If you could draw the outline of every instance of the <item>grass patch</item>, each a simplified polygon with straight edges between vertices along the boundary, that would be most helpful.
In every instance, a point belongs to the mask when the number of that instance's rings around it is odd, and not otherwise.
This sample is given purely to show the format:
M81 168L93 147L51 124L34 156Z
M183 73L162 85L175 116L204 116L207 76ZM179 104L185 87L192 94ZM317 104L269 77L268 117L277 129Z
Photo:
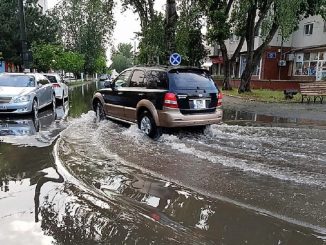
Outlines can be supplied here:
M294 103L301 102L301 97L300 92L296 94L293 99L290 99L286 100L283 91L275 91L263 89L254 89L250 92L239 94L237 89L232 89L234 90L225 90L221 91L226 95L240 97L248 100L252 100L266 102L288 103Z

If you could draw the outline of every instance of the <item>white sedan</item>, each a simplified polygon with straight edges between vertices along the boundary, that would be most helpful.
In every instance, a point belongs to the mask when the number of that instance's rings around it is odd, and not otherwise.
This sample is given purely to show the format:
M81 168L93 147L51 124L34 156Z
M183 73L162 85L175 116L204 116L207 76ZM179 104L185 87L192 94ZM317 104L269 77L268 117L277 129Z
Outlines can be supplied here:
M42 74L48 78L48 79L52 84L52 86L55 92L55 95L56 99L64 101L64 99L68 98L69 94L69 90L67 85L66 85L58 74L54 73L49 73L45 74Z

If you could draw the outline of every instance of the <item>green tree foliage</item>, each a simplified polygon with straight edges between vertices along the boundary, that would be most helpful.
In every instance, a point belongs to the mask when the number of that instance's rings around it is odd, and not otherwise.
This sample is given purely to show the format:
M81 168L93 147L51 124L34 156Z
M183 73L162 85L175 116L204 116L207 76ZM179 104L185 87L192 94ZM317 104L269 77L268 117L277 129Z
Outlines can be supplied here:
M76 76L81 72L83 71L85 63L85 60L84 55L76 52L70 51L65 51L67 52L63 52L58 58L57 64L57 68L60 69L64 70L66 72L71 72L75 74Z
M98 73L106 73L107 68L106 63L106 57L104 56L100 56L96 59L95 66L95 71Z
M277 31L286 39L297 27L299 20L306 16L312 15L318 13L322 14L325 7L325 0L291 0L287 1L281 0L210 0L208 1L200 1L198 2L204 11L208 19L208 37L211 42L216 41L220 46L224 60L225 74L227 79L230 75L230 65L238 54L245 40L247 47L247 59L246 66L241 78L241 83L239 88L239 92L250 91L250 83L251 77L265 50ZM238 46L231 59L224 41L232 34L236 34L241 38ZM261 34L262 41L257 48L254 46L257 33Z
M114 4L114 0L63 0L56 7L53 12L60 21L60 32L62 39L62 43L65 48L83 54L85 58L85 71L91 74L96 72L98 68L98 58L105 56L105 51L110 40L110 34L114 24L113 15L112 11Z
M154 6L155 0L121 0L124 11L128 8L132 8L133 12L138 14L140 21L142 31L144 31L152 20L153 20L156 14L154 10Z
M38 71L47 72L52 69L57 69L60 67L58 67L57 63L61 57L63 52L63 48L61 46L50 44L38 44L34 43L32 46L33 58L33 65Z
M110 68L113 69L114 69L119 73L128 68L132 66L132 64L130 60L121 54L116 54L112 59L112 63Z
M132 59L133 57L133 51L132 53L133 46L129 43L119 43L117 47L117 50L112 49L112 56L117 55L115 54L120 54L124 56L129 59Z
M203 36L201 32L202 26L202 12L198 5L192 0L183 0L180 4L180 15L179 19L177 23L176 34L176 50L182 57L182 63L185 65L196 66L200 66L200 61L208 54L203 43Z
M139 53L137 58L139 63L148 64L164 64L166 59L166 46L164 40L164 18L162 14L157 13L150 22L147 27L147 28L142 31L138 36L140 38L139 49Z
M119 44L118 45L117 50L114 49L113 48L111 57L112 63L110 68L113 69L114 69L119 73L124 70L132 66L132 61L133 57L132 48L133 48L131 44L127 43L121 43Z
M203 45L203 37L201 33L201 29L202 25L200 21L201 13L196 6L196 1L192 0L181 0L180 7L181 16L179 22L176 10L176 0L169 0L166 2L167 6L165 16L161 13L156 12L153 8L154 0L124 0L123 3L124 8L131 8L134 12L138 14L141 24L141 32L137 34L140 40L139 47L139 51L136 62L148 64L167 64L170 54L177 51L183 55L184 64L191 65L199 65L199 61L205 57L206 51Z
M1 25L0 32L0 51L3 51L4 60L12 62L17 65L21 64L21 60L20 56L21 48L18 12L18 1L8 0L0 0L0 21ZM24 5L28 49L30 49L32 43L56 43L58 39L58 22L51 14L43 14L37 3L37 0L25 0Z
M140 41L139 46L139 53L137 58L137 62L147 64L162 63L162 61L166 59L166 47L164 31L164 17L161 13L157 13L154 9L154 4L155 0L123 0L122 3L124 10L128 8L132 9L134 13L138 14L140 20L141 30L137 35Z
M235 61L240 52L242 47L245 40L244 34L246 29L245 22L240 22L236 26L230 17L234 16L232 9L235 0L225 0L221 1L215 0L210 0L208 1L198 1L199 6L200 6L207 18L207 38L209 43L213 45L219 44L222 55L224 63L224 74L223 89L227 90L232 89L230 84L231 74L231 67ZM227 46L225 42L232 35L236 35L240 37L239 43L232 56L228 53Z

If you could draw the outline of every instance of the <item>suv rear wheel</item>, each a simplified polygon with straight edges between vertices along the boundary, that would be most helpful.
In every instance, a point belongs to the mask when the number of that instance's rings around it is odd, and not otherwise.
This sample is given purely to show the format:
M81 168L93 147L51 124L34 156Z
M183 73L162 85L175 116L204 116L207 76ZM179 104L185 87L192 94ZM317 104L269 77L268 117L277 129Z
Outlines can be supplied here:
M103 104L102 106L101 102L97 101L95 106L96 118L96 122L99 122L105 119L105 113L103 108Z
M161 135L161 129L158 127L157 126L152 116L148 111L145 111L141 113L141 114L138 121L138 125L139 129L143 132L149 137L153 139L158 139Z

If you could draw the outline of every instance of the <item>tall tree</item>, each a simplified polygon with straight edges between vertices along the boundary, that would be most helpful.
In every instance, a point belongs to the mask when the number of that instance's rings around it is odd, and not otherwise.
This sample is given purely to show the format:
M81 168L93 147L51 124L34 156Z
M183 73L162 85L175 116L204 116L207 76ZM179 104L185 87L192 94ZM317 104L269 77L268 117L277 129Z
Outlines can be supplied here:
M161 63L165 58L166 54L165 50L164 27L164 18L162 14L158 13L154 10L154 6L155 0L123 0L122 3L123 9L126 10L127 8L132 9L134 13L138 14L140 20L141 30L136 36L140 39L139 48L139 54L137 58L140 63L150 64L157 63Z
M165 46L164 37L164 18L162 14L156 13L152 20L148 25L146 29L144 29L141 33L137 34L140 39L139 47L138 62L146 64L162 64L166 58Z
M18 1L8 0L0 0L0 21L1 25L0 32L0 49L3 53L4 59L17 65L21 65L20 51L21 53L21 46L19 32L19 18L17 17L18 7ZM27 43L27 49L31 48L32 43L56 43L58 40L58 22L55 17L47 13L43 14L37 3L37 0L26 0L24 3L25 19L26 23Z
M113 16L112 12L114 4L114 0L64 0L54 9L54 13L60 21L60 30L62 39L62 43L65 48L83 54L85 58L85 71L88 73L95 73L97 69L97 60L101 57L105 56L105 52L110 40L110 34L114 24Z
M245 36L247 44L247 60L245 69L241 77L241 81L239 89L239 93L251 91L250 86L251 77L254 71L261 59L262 55L279 29L281 35L283 35L286 39L297 27L299 22L303 17L316 14L320 8L326 7L326 5L321 6L320 3L324 1L314 0L316 1L308 0L290 0L286 1L280 0L257 0L251 1L239 1L237 4L238 9L242 9L242 13L238 17L244 17L246 21L246 29ZM261 32L262 43L256 48L254 47L255 33L259 33L260 30ZM316 9L310 9L308 6L308 3L315 5Z
M118 45L117 50L114 49L113 48L111 57L112 63L110 67L111 69L115 69L119 73L128 68L132 66L132 62L133 56L132 48L133 48L131 44L127 43L121 43L119 44Z
M50 44L39 44L35 43L32 45L33 59L33 67L37 69L38 71L47 72L51 69L55 69L59 68L57 65L59 60L61 57L63 52L63 48L61 46Z
M200 66L200 61L207 56L207 50L205 49L202 32L201 31L203 26L202 21L202 12L195 0L181 0L179 7L180 16L177 23L176 30L176 50L182 57L182 63L185 65L196 66Z
M166 4L165 23L165 35L166 53L166 61L170 55L176 51L176 43L175 38L176 28L178 17L176 5L176 0L166 0Z
M246 41L247 51L247 60L245 69L241 77L241 83L239 89L239 93L250 91L250 85L251 77L259 62L263 53L278 30L285 38L293 32L297 26L300 19L311 14L321 13L325 11L325 0L291 0L287 1L279 0L210 0L204 3L200 0L201 4L208 18L208 36L211 41L216 40L219 45L223 55L225 72L224 86L226 87L230 78L230 66L238 55L245 40ZM230 58L225 42L231 34L237 34L240 38L239 44L236 50ZM255 48L255 37L258 32L262 40L259 46Z
M199 4L202 8L207 18L208 25L207 36L209 43L213 45L219 44L222 55L224 63L224 71L223 90L231 90L232 88L230 83L231 77L231 68L233 65L241 50L245 40L244 34L246 26L242 22L238 25L234 25L229 17L232 15L232 7L235 1L235 0L210 0L207 2L199 1ZM226 41L232 35L236 35L240 37L240 40L233 54L230 54L227 48Z
M154 6L155 0L122 0L123 11L124 10L128 9L126 8L130 8L132 9L134 13L138 14L140 20L141 28L142 31L146 29L148 25L153 19L155 16Z
M85 61L84 55L80 54L76 52L68 51L64 52L58 57L57 65L57 68L61 69L67 72L72 72L77 77L80 72L84 69Z

